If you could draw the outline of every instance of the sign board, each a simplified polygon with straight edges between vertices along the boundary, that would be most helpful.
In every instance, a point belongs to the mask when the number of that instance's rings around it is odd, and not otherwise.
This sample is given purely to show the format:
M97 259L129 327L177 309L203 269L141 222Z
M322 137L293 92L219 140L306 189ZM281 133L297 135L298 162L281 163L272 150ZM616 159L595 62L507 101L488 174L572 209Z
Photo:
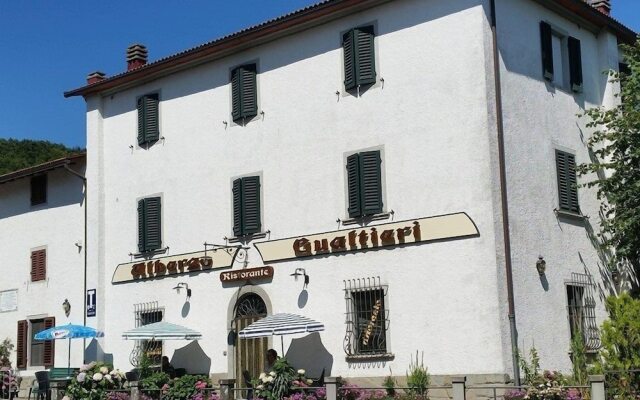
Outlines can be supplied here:
M86 304L86 309L87 317L95 317L96 315L96 289L89 289L88 291L87 289Z
M273 277L274 273L273 267L269 266L263 266L265 267L252 268L237 270L225 271L220 273L220 281L224 283L232 282L245 281L263 280L268 279Z
M14 289L0 292L0 312L5 312L16 311L18 308L18 289Z
M264 262L269 262L321 255L326 255L396 246L414 243L424 243L440 240L470 237L478 235L478 230L474 223L465 212L417 219L337 231L262 242L254 244Z
M205 251L162 257L153 260L137 261L121 264L117 266L112 278L112 283L118 283L170 276L199 272L231 267L240 248L233 247L216 250Z

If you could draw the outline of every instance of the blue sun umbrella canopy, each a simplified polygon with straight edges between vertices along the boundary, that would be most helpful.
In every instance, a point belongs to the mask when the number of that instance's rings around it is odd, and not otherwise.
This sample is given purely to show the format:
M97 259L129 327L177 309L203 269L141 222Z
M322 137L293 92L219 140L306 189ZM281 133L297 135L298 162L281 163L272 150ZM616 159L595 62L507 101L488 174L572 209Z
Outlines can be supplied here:
M146 325L124 332L121 336L125 339L132 340L198 340L202 338L201 333L192 329L163 321Z
M69 377L71 374L70 363L71 339L81 339L101 337L105 335L101 332L91 327L69 324L54 327L44 330L35 334L34 339L39 340L50 340L67 339L69 340L68 359L68 364L67 373Z
M64 339L87 338L95 338L104 336L103 333L93 328L79 325L67 324L69 325L56 326L37 333L34 337L37 340L51 340Z

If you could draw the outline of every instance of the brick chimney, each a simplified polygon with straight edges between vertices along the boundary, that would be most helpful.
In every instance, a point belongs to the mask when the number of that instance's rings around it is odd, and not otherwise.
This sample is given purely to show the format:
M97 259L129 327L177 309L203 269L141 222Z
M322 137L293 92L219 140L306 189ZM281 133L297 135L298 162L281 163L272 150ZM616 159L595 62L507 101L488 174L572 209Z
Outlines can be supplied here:
M610 15L611 7L611 1L609 0L587 0L587 1L590 5L598 10L602 13L606 15Z
M87 84L90 85L101 81L106 78L105 77L105 73L104 73L100 71L96 71L87 75Z
M129 71L142 66L147 63L148 52L146 46L139 44L133 44L127 48L126 56L127 64L127 71Z

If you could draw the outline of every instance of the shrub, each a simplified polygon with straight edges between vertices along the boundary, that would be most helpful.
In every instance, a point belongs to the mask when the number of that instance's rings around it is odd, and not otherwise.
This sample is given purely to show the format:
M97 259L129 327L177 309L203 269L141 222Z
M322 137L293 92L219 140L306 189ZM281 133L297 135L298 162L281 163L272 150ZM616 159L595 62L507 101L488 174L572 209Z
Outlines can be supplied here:
M301 396L306 398L305 388L313 382L306 378L304 369L296 371L290 366L285 358L279 358L274 364L271 371L268 374L262 373L257 380L252 381L252 385L255 389L255 396L267 400L278 400L296 395L296 400ZM315 394L309 392L308 397L312 396L316 398Z
M428 400L428 387L430 384L430 376L427 369L424 365L423 358L425 353L422 353L422 358L418 364L418 351L416 351L416 356L415 361L411 358L410 364L407 373L407 378L408 394L414 396L418 395L423 396Z
M82 366L67 388L65 394L67 398L78 400L104 400L107 396L108 392L114 390L119 390L124 388L125 378L124 374L118 370L114 370L111 365L100 362L93 362L89 364Z
M11 367L10 356L14 348L14 346L9 338L5 338L0 344L0 367Z

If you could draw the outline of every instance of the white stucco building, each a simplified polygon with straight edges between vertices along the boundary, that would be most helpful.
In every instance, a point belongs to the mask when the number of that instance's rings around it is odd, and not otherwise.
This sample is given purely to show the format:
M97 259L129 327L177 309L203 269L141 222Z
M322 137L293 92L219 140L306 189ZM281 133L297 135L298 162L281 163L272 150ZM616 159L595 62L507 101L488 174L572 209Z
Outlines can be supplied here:
M84 247L84 184L83 179L86 163L85 154L77 154L0 176L0 231L2 235L0 246L0 271L0 339L9 338L15 347L10 359L13 367L19 368L22 376L32 376L35 371L54 366L68 366L68 343L54 343L33 340L33 334L50 327L70 323L82 325L84 321L84 285L83 280L85 264ZM79 365L83 360L83 342L72 343L72 364ZM70 306L68 315L63 305L66 301Z
M294 364L307 367L311 375L339 375L353 379L403 374L418 349L433 375L460 375L498 381L513 373L511 320L517 328L517 345L526 350L535 342L545 368L570 369L569 344L572 331L582 332L590 347L599 344L594 330L605 316L603 297L614 289L590 238L599 208L593 190L574 188L574 165L589 160L585 143L589 133L576 114L588 107L614 105L615 88L600 71L619 68L619 42L632 40L635 34L606 15L608 1L593 7L579 0L538 1L528 0L330 0L148 64L144 46L128 49L128 71L108 78L100 73L90 74L87 85L64 95L84 97L87 103L88 287L98 288L97 316L88 322L106 333L99 341L99 355L125 370L138 355L134 343L121 340L123 331L160 319L199 330L204 338L197 343L167 342L148 351L153 355L167 354L175 366L220 377L238 377L245 368L254 376L262 367L264 349L281 347L278 339L249 342L237 338L237 331L263 315L284 312L302 314L324 323L326 330L295 343L285 336L284 347ZM231 272L266 266L248 278L233 281Z

